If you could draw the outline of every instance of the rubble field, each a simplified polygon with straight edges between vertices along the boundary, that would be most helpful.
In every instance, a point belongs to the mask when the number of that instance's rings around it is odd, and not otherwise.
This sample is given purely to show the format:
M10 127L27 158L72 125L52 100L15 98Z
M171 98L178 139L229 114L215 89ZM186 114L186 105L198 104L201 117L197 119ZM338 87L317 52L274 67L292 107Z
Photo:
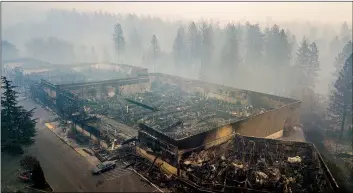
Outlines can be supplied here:
M182 171L181 178L186 181L194 187L205 189L218 192L227 192L233 189L244 190L244 189L265 192L280 192L289 193L294 192L298 193L311 192L318 192L327 193L334 192L331 181L333 178L322 161L320 155L311 144L305 143L284 142L284 141L244 137L237 135L235 138L222 145L206 150L199 152L191 152L185 155L180 167Z
M132 167L151 182L158 186L167 192L200 192L204 193L239 192L278 193L332 193L336 191L337 186L333 178L316 149L312 144L299 142L288 142L284 141L255 138L236 135L233 139L219 146L206 150L195 152L191 152L184 154L180 164L180 175L178 176L167 173L161 169L160 165L144 158L134 152L133 146L126 146L120 149L118 153L120 158L129 163L127 167Z
M161 83L152 82L151 89L149 92L137 93L126 95L122 97L114 97L107 100L91 100L85 104L93 114L102 114L111 117L120 122L133 127L138 127L138 124L142 123L154 129L161 131L166 135L175 139L179 139L200 133L243 119L252 115L259 114L269 110L261 107L254 107L251 105L242 105L240 102L234 103L227 102L206 96L201 93L186 93L179 87L174 85Z

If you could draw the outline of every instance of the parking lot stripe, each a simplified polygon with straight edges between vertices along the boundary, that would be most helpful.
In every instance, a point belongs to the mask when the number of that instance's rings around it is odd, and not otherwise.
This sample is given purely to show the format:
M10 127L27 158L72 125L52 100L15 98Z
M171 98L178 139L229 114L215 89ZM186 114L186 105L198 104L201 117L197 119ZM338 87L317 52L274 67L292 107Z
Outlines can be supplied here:
M117 173L127 171L126 169L118 168L115 169L110 172L113 173Z
M106 180L111 180L116 179L120 177L124 176L131 173L131 170L120 168L115 168L114 170L108 171L104 173L102 173L102 174Z
M146 178L136 171L137 170L132 169L131 170L139 176L146 181L151 185L157 190L162 193L164 192L154 184L151 182Z

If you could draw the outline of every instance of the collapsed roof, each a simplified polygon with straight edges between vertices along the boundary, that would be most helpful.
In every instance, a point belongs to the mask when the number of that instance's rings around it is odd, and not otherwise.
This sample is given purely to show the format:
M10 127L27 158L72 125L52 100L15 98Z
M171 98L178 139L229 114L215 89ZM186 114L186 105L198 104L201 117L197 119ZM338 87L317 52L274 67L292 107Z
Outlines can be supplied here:
M132 100L137 104L143 104L149 107L152 110L139 121L152 128L156 129L173 138L178 139L182 138L212 129L250 116L256 114L269 110L262 107L254 107L250 104L242 104L239 101L234 103L224 101L206 96L201 93L187 93L183 91L178 87L173 85L160 83L156 83L151 86L151 91L147 93L139 93L129 97L130 100Z

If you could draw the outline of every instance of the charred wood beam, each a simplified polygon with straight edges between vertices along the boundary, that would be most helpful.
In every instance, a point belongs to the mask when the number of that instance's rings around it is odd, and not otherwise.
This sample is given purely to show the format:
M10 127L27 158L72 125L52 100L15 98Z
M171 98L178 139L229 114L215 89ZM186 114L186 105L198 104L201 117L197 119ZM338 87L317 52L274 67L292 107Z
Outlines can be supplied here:
M178 122L174 123L166 128L162 130L166 131L169 131L174 128L178 126L183 124L183 121L179 120L181 121L176 121Z
M145 104L135 101L131 99L125 98L125 100L131 103L142 107L153 111L158 111L158 109L154 107L149 106Z
M132 142L138 141L140 140L136 137L135 137L128 139L124 141L123 141L121 145L125 145Z

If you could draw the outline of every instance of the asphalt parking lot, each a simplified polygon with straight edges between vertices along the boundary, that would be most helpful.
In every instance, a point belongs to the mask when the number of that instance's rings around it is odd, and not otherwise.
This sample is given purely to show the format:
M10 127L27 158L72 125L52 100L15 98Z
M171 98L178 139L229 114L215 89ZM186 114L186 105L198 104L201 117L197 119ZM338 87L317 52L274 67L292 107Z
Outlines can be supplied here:
M27 109L31 109L36 106L34 117L43 119L36 124L37 130L36 142L26 150L26 154L36 156L40 162L46 178L49 184L51 185L55 192L153 192L157 189L145 183L139 176L129 169L123 169L126 164L118 163L115 169L94 177L91 173L92 165L88 160L80 155L46 128L45 123L55 117L51 112L29 100L23 100L19 103ZM2 160L10 163L12 161L6 160ZM4 162L1 167L5 167Z
M116 168L105 172L101 174L107 181L118 179L121 177L128 175L133 173L134 172L129 169L124 169L125 166L117 166Z

